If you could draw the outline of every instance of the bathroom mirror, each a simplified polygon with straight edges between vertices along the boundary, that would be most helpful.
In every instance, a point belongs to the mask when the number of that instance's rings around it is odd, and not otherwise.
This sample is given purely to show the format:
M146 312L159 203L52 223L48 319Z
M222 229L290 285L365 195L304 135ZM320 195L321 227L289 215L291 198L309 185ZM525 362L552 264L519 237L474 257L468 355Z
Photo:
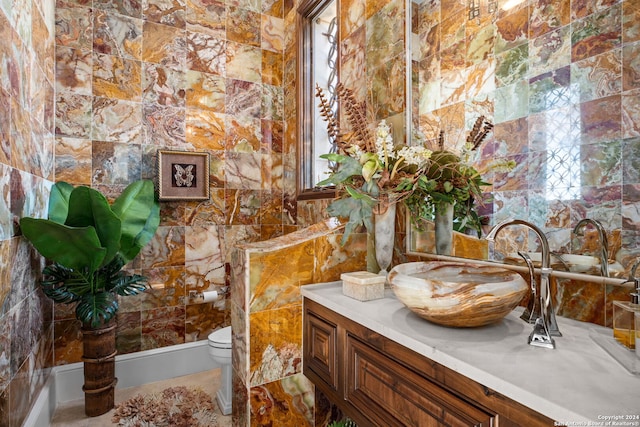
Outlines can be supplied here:
M509 172L489 174L485 180L493 184L486 196L492 198L479 208L479 213L487 218L483 236L498 222L511 218L527 220L543 229L553 251L564 253L593 253L598 238L591 227L583 238L572 233L574 227L582 218L592 218L601 222L608 235L611 261L618 261L626 271L640 254L640 226L638 193L640 170L640 140L637 129L630 121L637 120L638 112L632 109L632 94L623 83L624 67L633 67L624 61L625 49L622 43L625 27L619 20L623 2L610 7L590 7L589 11L578 11L538 2L523 1L506 10L507 1L411 0L410 53L412 59L411 96L411 133L421 132L430 135L444 130L447 148L460 147L464 138L478 116L484 115L494 123L493 134L481 145L478 165L500 156L516 161L516 168ZM520 227L509 227L498 239L507 239L523 250L539 251L536 238ZM414 234L410 231L409 250L416 251ZM603 35L613 33L616 39L602 40Z

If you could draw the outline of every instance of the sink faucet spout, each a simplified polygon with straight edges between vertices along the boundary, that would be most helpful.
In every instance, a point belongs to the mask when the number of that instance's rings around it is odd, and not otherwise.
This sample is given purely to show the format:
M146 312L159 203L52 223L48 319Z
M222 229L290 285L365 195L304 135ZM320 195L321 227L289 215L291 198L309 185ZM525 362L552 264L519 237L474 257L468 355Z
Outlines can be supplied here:
M541 268L545 269L550 267L550 253L548 241L543 231L538 227L536 225L524 220L516 219L511 219L499 223L492 228L485 238L487 241L493 242L499 231L504 228L511 225L522 225L530 229L535 232L542 245L542 261Z
M608 260L609 256L608 251L608 241L606 232L600 221L589 218L585 218L580 220L574 228L573 233L582 237L584 227L590 224L595 228L598 234L600 246L599 254L600 258L601 277L609 277L609 269Z

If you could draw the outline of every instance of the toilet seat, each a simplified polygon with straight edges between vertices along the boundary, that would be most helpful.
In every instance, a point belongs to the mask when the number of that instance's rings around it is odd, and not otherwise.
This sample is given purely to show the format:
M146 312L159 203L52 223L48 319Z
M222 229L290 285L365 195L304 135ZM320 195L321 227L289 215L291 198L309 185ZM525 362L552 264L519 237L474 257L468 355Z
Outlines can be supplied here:
M209 345L214 347L221 348L231 348L232 346L231 326L227 326L227 327L211 332L208 337Z

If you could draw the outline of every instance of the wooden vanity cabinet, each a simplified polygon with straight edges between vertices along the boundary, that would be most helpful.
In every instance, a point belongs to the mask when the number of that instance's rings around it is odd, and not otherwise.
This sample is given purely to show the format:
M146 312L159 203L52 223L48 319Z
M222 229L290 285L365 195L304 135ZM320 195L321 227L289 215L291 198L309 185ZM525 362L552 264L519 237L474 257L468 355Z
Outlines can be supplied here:
M420 427L443 426L481 426L504 427L515 426L530 427L555 425L552 420L473 381L433 361L338 314L311 300L304 298L303 372L326 396L361 427L370 426L413 426Z

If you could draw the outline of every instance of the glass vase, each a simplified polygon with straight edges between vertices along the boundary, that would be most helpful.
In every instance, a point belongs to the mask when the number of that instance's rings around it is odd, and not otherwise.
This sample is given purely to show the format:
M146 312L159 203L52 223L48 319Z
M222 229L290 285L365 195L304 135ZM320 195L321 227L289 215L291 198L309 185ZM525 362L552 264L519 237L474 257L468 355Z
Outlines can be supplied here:
M391 265L393 254L395 238L395 227L396 205L395 201L379 204L374 211L374 216L375 256L378 265L380 269L379 274L387 274L389 266Z
M453 239L453 219L454 207L453 203L449 203L441 202L436 205L434 210L435 216L434 220L435 234L435 243L436 253L440 255L452 255Z

